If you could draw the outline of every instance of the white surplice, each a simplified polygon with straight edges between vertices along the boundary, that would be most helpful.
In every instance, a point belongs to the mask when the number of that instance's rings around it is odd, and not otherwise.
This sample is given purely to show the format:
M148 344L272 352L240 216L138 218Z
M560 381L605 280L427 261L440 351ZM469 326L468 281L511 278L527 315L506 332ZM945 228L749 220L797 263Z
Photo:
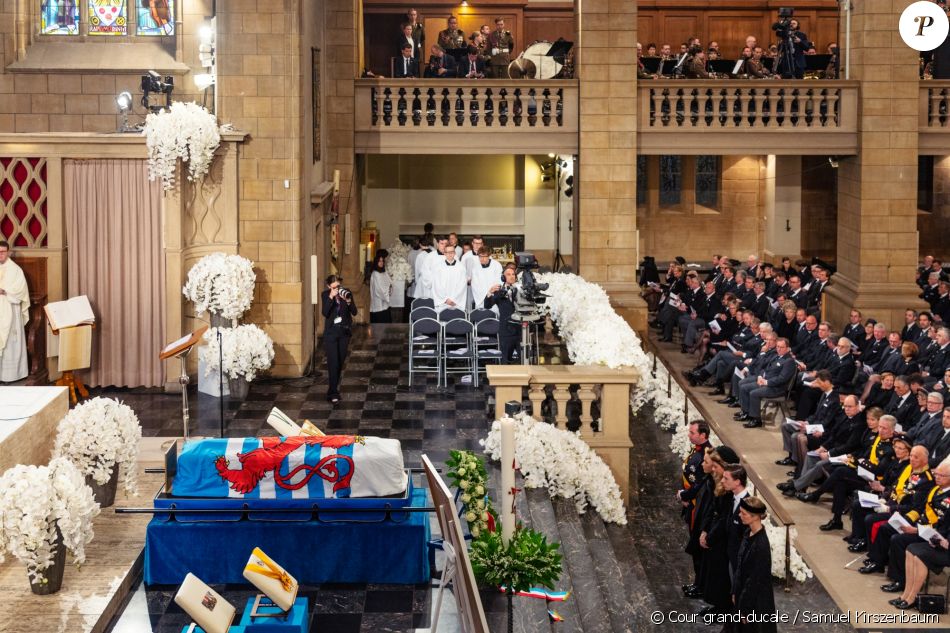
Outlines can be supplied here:
M26 280L21 268L9 258L5 263L0 265L0 288L6 292L0 296L0 382L10 382L22 379L27 375L27 356L25 330L25 325L28 320L30 301Z
M443 256L432 271L432 297L437 311L452 307L464 310L467 291L467 281L464 268L461 263L454 259L450 264ZM455 305L451 306L447 304L447 300L453 301Z
M480 261L476 260L475 264L472 268L471 281L472 296L476 308L483 308L484 301L490 288L497 284L502 284L501 278L503 273L503 269L500 263L494 259L490 259L488 265L483 267Z

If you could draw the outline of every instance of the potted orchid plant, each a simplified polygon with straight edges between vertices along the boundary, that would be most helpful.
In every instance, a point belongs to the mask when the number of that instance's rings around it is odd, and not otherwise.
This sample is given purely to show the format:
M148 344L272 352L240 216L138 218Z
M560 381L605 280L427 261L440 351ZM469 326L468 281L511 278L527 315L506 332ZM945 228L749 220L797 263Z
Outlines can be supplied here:
M176 163L180 160L188 165L188 181L200 181L208 171L220 142L220 133L215 116L195 103L173 102L169 109L149 114L146 118L143 133L146 139L150 180L160 179L165 192L175 187Z
M86 482L94 492L96 500L103 508L114 504L119 478L127 495L137 494L137 462L139 445L142 435L140 422L130 407L114 399L95 397L76 406L60 421L53 454L53 458L62 457L73 463L86 478Z
M225 325L228 320L233 323L250 309L254 294L256 275L251 261L238 255L228 255L219 252L210 254L200 259L189 271L187 280L183 288L183 295L194 303L196 316L206 312L210 313L212 326L220 327Z
M77 564L85 561L85 547L93 538L93 518L99 514L100 509L82 474L72 462L62 458L52 459L49 466L34 466L18 465L6 471L0 479L0 563L7 553L26 565L32 592L43 595L55 593L61 588L66 558L66 549L72 553Z
M262 371L269 369L273 362L275 354L272 339L258 325L246 324L233 328L212 328L205 333L204 338L206 345L201 348L200 355L208 373L215 369L220 361L223 376L228 378L231 395L240 398L246 397L250 382Z

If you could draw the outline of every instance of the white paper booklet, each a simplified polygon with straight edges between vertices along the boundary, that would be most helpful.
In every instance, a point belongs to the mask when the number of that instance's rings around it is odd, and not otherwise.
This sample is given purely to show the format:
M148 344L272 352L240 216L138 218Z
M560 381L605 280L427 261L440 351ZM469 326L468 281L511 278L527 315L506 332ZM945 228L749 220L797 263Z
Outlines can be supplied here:
M835 464L846 464L850 461L847 455L840 455L838 456L830 457L828 462Z
M867 481L873 481L877 478L872 472L858 465L857 470L858 476Z
M872 493L862 491L858 491L857 494L861 507L866 508L876 508L884 504L884 501L876 495Z
M824 433L824 428L822 424L806 424L805 430L806 434Z
M895 511L892 515L888 521L888 524L901 534L902 532L901 527L912 527L910 523L899 513Z
M301 427L292 420L278 408L274 407L269 414L266 421L273 428L278 432L280 436L287 437L293 437L302 435L301 431Z
M936 536L942 539L943 537L933 528L929 525L918 525L918 536L929 542L934 536Z
M711 320L713 321L708 322L709 327L712 332L716 334L717 334L721 331L721 327L717 321L715 320Z

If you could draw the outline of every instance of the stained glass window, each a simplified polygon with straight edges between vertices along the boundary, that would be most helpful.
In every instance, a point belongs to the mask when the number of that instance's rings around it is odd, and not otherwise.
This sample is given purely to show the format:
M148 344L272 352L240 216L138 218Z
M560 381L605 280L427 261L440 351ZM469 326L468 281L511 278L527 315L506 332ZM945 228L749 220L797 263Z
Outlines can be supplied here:
M648 185L647 180L648 168L647 170L648 160L647 156L641 155L637 157L637 171L636 175L637 181L637 205L646 205Z
M174 11L174 0L135 0L137 8L137 27L136 34L140 36L170 36L175 34Z
M123 36L128 34L128 18L126 4L126 0L88 0L88 35Z
M41 9L40 30L42 34L51 35L78 35L80 22L79 5L80 0L42 0Z
M682 192L682 176L683 162L681 156L660 156L660 181L659 200L660 206L675 206L681 204Z
M720 156L701 155L696 157L695 183L696 203L702 206L712 208L719 208L719 185L721 170Z

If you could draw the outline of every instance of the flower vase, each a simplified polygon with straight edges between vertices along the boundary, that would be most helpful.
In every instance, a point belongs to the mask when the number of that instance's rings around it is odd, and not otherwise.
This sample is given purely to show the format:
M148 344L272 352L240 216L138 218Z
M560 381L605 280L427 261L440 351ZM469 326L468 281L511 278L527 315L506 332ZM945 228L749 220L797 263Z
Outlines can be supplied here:
M92 489L96 501L102 509L114 505L116 495L119 471L119 463L113 465L112 472L107 482L101 485L96 482L92 475L86 475L86 485Z
M56 539L54 543L54 552L51 564L42 572L45 583L35 579L31 579L30 582L32 593L39 595L48 595L56 593L61 589L66 563L66 549L62 535L57 524L56 531Z
M246 399L249 391L250 382L243 377L237 378L229 378L228 381L230 396L238 400L242 401Z
M210 312L210 323L211 327L216 328L230 328L234 326L232 320L225 317L220 313L214 312Z

